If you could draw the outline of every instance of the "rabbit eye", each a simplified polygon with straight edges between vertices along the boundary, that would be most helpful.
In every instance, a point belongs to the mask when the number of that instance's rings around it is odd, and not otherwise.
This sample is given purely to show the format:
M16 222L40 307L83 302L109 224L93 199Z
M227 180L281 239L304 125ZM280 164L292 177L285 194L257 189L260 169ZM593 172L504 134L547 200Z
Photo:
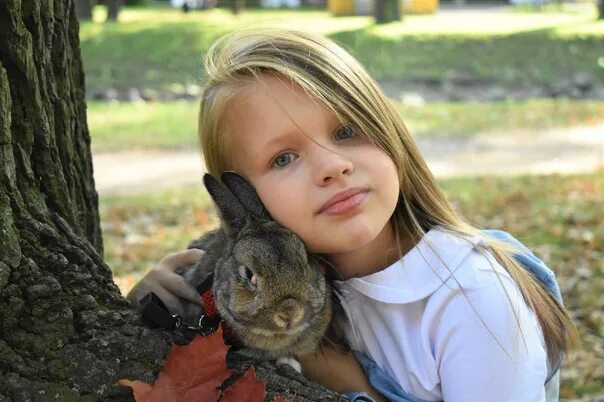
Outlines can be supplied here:
M243 265L239 265L239 272L242 278L247 279L247 281L252 284L250 285L256 286L257 284L257 277L252 270Z

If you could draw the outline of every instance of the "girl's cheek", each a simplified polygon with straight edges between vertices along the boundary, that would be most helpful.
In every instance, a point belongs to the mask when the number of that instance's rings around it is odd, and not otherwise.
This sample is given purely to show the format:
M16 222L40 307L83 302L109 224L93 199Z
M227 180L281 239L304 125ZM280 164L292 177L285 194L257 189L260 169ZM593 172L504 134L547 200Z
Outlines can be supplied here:
M309 234L308 217L305 217L308 211L300 204L300 200L304 195L292 193L292 188L296 188L296 185L289 185L282 188L275 184L273 180L259 180L255 182L251 178L250 181L254 186L260 199L268 212L274 220L284 227L297 235L308 245L307 240L312 240L312 235Z
M275 194L267 191L264 187L260 186L256 188L259 197L264 206L271 216L275 220L282 225L291 230L287 225L287 222L282 222L282 216L287 216L287 211L283 211L284 207L287 203L283 200L276 199Z
M266 201L261 198L267 210L273 219L282 226L299 236L306 244L305 234L304 219L299 215L300 211L291 205L287 200L281 199L276 200L272 199Z

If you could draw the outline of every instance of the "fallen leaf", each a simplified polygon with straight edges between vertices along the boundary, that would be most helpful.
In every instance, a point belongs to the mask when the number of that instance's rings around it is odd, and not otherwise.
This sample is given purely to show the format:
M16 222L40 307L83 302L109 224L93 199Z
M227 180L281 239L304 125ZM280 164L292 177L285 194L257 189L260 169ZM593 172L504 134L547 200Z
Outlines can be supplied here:
M260 402L264 401L266 382L257 380L254 366L251 366L242 377L241 377L233 384L229 388L225 390L221 399L221 402Z
M217 401L221 392L217 389L229 375L230 371L226 366L226 353L228 348L224 343L222 333L222 326L214 334L204 337L196 336L190 344L183 346L173 345L162 370L153 384L123 379L117 382L121 385L129 386L133 389L135 400L142 401Z

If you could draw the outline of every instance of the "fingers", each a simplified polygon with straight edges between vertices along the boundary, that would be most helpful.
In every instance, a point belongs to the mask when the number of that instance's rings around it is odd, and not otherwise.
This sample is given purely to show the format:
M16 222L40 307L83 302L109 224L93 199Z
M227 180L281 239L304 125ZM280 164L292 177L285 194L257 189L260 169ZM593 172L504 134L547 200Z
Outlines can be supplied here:
M187 310L198 310L202 304L200 297L195 288L187 283L182 276L175 273L174 271L181 267L195 264L205 252L203 250L195 249L190 249L171 254L167 256L163 259L139 281L127 296L127 298L135 307L140 308L140 298L149 292L154 292L164 303L170 312L183 315ZM195 306L190 306L192 302Z
M202 256L205 252L203 250L195 249L190 249L170 254L160 261L158 265L154 268L157 270L161 270L174 271L179 268L187 265L191 265L197 262Z
M165 289L175 295L186 300L201 306L201 301L200 296L196 289L185 281L183 277L170 271L158 270L154 272L155 279L161 286L161 288Z
M186 304L187 305L190 303L183 303L182 299L181 299L172 293L162 288L155 289L156 294L162 301L166 306L168 310L171 314L176 314L184 316L187 310Z
M186 303L188 304L184 305L185 311L183 315L183 316L188 317L198 316L202 314L203 313L203 309L199 306L191 303Z
M205 252L199 249L190 249L170 254L160 261L160 263L155 267L154 274L154 279L164 288L175 295L200 306L201 304L200 297L196 289L187 283L182 276L174 273L175 270L181 267L196 264Z

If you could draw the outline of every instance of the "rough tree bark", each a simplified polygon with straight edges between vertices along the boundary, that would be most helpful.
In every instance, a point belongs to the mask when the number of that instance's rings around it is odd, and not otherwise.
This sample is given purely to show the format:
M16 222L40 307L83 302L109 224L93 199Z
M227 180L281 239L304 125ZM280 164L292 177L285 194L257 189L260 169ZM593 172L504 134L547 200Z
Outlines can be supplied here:
M145 327L113 282L111 271L102 258L103 248L98 211L98 198L95 190L84 94L84 79L79 48L78 27L73 0L0 0L0 400L131 400L130 388L114 386L117 379L126 378L153 381L170 346L170 336L166 332ZM270 364L259 364L258 376L269 380L267 399L276 394L298 395L297 400L340 400L339 396L310 383L291 371L276 372Z
M73 3L65 0L43 1L1 0L0 6L0 399L21 400L57 399L70 400L80 397L108 398L121 392L111 385L119 378L130 376L152 379L169 347L168 334L145 328L113 283L111 272L102 259L103 249L98 211L98 200L93 181L90 142L86 121L82 64L79 51L78 26Z

